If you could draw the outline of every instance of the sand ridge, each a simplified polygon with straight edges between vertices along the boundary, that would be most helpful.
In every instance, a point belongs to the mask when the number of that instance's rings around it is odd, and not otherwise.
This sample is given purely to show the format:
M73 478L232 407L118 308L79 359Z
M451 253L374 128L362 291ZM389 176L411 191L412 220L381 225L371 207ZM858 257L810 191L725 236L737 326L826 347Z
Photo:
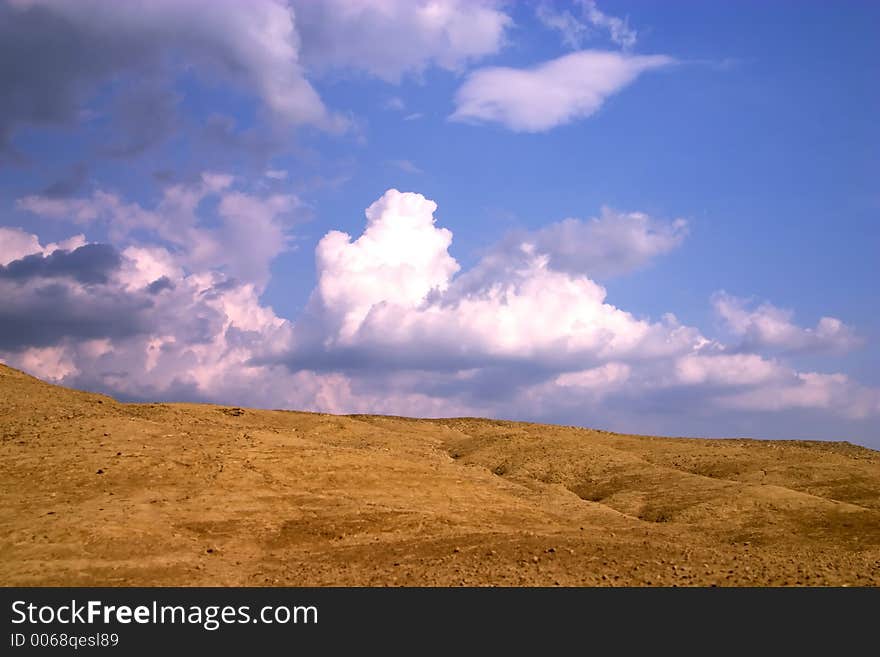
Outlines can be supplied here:
M366 415L342 416L192 404L122 404L108 397L50 385L0 364L0 573L4 585L549 585L880 585L880 452L841 442L679 439L624 435L589 429L469 418L428 420Z

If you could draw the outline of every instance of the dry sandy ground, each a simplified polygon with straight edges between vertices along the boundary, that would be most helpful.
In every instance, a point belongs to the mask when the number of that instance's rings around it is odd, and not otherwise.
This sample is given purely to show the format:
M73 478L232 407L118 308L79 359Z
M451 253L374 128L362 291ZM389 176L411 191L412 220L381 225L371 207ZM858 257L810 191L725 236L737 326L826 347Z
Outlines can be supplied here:
M124 405L106 397L52 386L0 365L0 584L15 585L863 585L880 585L880 453L846 443L652 438L565 427L475 419L418 420L375 416L341 416L183 404Z

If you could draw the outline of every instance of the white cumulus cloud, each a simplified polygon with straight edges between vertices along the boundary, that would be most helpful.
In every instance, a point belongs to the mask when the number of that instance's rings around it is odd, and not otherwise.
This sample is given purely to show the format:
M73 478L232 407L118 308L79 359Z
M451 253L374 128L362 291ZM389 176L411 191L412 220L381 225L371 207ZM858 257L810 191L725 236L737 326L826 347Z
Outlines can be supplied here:
M359 330L371 309L383 303L404 307L418 306L433 289L446 289L452 275L460 267L447 251L453 236L448 229L435 227L433 214L437 205L418 194L406 194L391 189L366 210L367 226L362 236L352 242L349 235L336 231L329 232L319 243L316 250L318 281L315 298L325 312L337 318L339 339L348 340Z
M499 260L531 253L548 255L550 267L556 270L584 274L600 279L631 272L645 266L658 256L668 253L679 246L687 236L687 221L681 218L670 221L659 220L641 212L619 212L607 207L602 209L599 216L586 220L568 218L533 231L514 232L500 244L494 253Z
M861 341L851 328L835 317L821 317L814 328L805 328L797 325L792 321L793 312L765 302L753 308L749 300L736 297L720 291L714 295L712 300L714 309L729 331L744 342L744 347L751 349L769 348L793 352L820 351L829 350L844 351L860 345Z

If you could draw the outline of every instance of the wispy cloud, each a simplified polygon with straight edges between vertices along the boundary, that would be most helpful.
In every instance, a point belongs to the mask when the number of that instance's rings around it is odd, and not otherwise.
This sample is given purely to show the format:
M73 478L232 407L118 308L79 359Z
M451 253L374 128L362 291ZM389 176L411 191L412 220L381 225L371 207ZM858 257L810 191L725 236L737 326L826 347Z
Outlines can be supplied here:
M526 69L495 67L478 69L469 75L455 95L455 110L450 118L455 121L500 123L515 132L541 132L589 116L597 111L609 96L623 89L644 72L668 66L674 63L673 58L662 55L638 56L616 52L587 50L573 53Z
M405 110L406 106L404 101L400 97L394 96L384 102L382 106L384 109L394 111L401 112Z
M389 160L388 164L408 173L415 174L419 174L424 173L423 170L410 160L406 159L397 159L393 160Z
M597 30L605 33L612 42L624 49L629 49L635 46L638 32L629 26L628 20L606 14L600 10L594 0L576 0L575 5L579 9L574 13L568 9L559 9L556 4L549 2L541 2L535 9L536 18L548 28L558 31L564 44L573 49L579 49L588 40L595 37Z

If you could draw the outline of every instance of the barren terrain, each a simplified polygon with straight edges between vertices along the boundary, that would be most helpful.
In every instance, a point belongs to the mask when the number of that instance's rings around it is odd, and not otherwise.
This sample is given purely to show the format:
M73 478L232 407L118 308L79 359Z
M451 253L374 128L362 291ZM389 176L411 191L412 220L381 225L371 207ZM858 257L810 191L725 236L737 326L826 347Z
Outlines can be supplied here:
M7 585L612 585L880 585L880 452L840 442L675 439L624 435L588 429L467 418L432 420L255 410L192 404L122 404L104 396L51 386L0 364L0 583Z

